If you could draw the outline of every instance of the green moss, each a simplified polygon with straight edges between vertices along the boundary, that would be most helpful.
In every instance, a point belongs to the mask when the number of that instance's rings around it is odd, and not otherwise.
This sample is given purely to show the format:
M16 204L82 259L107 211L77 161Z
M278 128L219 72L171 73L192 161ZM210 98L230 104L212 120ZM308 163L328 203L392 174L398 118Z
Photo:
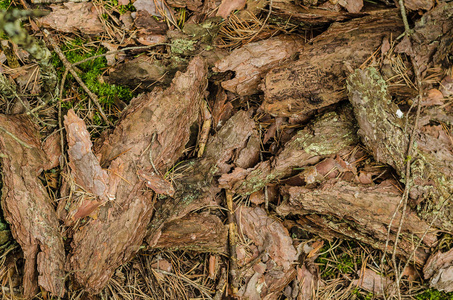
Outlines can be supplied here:
M433 289L429 289L424 292L423 293L416 296L415 299L422 300L453 300L453 294L452 292L450 293L441 292L437 290Z
M11 5L11 0L0 0L0 9L4 10L8 9Z
M97 95L101 104L105 107L111 106L116 98L128 103L134 96L130 89L126 87L109 84L101 81L100 78L107 67L107 62L105 57L99 57L76 66L81 72L78 74L82 80L91 91ZM102 54L106 52L105 48L92 46L87 47L84 40L79 38L62 46L61 49L65 54L67 58L72 64L82 60L93 56ZM53 58L52 60L60 78L61 79L64 69L63 65L56 54L53 54ZM70 88L74 83L74 79L72 75L68 74L65 85L65 90ZM73 103L69 102L64 102L62 107L67 108L73 107ZM79 93L84 94L83 89L79 87Z

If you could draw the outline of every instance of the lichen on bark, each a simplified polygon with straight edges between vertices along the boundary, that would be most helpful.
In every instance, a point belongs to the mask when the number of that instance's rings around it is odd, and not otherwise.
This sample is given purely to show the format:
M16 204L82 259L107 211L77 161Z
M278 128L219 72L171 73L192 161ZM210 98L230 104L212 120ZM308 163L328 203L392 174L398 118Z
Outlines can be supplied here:
M426 221L431 222L440 229L449 231L453 230L453 207L447 203L443 205L445 201L449 201L450 196L453 192L453 183L450 179L453 174L453 153L449 150L449 146L434 138L418 129L414 141L414 152L413 157L406 157L409 145L409 135L404 124L404 119L398 117L398 106L391 101L391 97L388 93L386 83L376 68L368 68L364 70L357 69L347 80L347 87L349 94L349 99L354 108L354 112L360 128L358 133L366 147L370 150L377 162L385 163L393 167L399 175L402 182L409 185L409 193L412 205L417 205L418 215ZM406 159L411 159L411 175L409 179L405 178Z

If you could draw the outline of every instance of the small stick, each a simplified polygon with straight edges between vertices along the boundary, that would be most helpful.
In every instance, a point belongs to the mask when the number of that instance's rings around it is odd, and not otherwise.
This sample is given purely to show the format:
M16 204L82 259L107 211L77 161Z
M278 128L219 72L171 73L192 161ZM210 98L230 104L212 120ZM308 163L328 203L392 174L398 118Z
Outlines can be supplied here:
M226 284L227 276L225 268L222 268L220 278L217 285L216 286L216 293L213 299L214 300L221 300L225 290Z
M212 122L212 116L208 109L206 101L202 101L204 102L203 109L202 113L204 121L202 127L199 140L199 148L197 157L202 157L204 152L205 148Z
M113 125L108 119L103 110L96 95L89 90L87 86L86 86L78 75L73 66L67 59L61 50L58 46L55 40L51 36L47 30L43 30L44 34L47 40L52 46L59 57L63 64L69 71L74 77L78 83L80 85L93 101L97 107L101 116L108 125L111 126Z
M234 219L233 202L233 195L230 190L226 190L226 198L228 209L229 236L229 241L230 263L230 273L233 296L238 293L238 285L239 287L238 278L237 255L236 251L237 239L237 231L236 224Z

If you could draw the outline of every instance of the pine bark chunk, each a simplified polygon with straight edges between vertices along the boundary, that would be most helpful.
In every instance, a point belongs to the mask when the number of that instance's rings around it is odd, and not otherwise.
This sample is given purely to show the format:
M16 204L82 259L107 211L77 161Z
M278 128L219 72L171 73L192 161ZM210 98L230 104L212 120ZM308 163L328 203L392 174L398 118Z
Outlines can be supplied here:
M175 249L180 250L186 250L202 252L227 253L227 237L228 233L226 227L218 217L213 215L194 214L190 214L182 218L172 221L165 224L162 230L162 234L154 248L166 248L169 250Z
M56 213L50 198L38 177L42 171L55 167L41 147L39 131L29 118L24 116L10 116L0 115L0 145L3 187L1 204L5 218L10 224L13 236L20 245L24 253L25 261L23 283L25 297L32 298L37 291L38 285L56 296L63 296L65 292L64 281L65 276L64 271L65 251Z
M220 190L214 182L214 176L219 176L230 171L234 166L230 161L235 153L239 153L246 148L247 143L251 135L257 135L254 122L245 111L239 111L225 123L225 125L207 142L205 154L203 158L189 161L182 164L180 173L176 172L174 176L176 191L174 197L165 199L157 204L156 212L149 226L150 229L146 241L150 247L155 247L161 237L163 226L169 226L164 224L184 217L191 211L200 207L210 204L214 197Z
M417 130L415 139L417 146L412 157L406 158L409 145L409 133L405 130L404 121L398 117L398 107L392 102L387 90L387 86L385 81L376 69L369 68L364 70L356 70L348 79L347 84L349 92L349 98L354 107L354 112L360 128L358 133L366 147L370 149L376 161L388 164L394 168L405 181L406 159L411 159L411 178L405 183L410 185L410 196L414 205L418 205L417 209L419 217L429 222L433 221L435 226L442 230L449 231L453 230L453 205L449 204L440 209L445 201L449 201L453 192L453 183L451 179L453 175L453 152L448 141L441 138L437 135L430 135L429 131Z
M387 233L387 228L401 198L401 192L395 187L395 183L387 181L375 186L360 185L336 180L330 180L325 182L318 188L312 190L305 187L288 187L284 189L288 200L278 207L277 211L280 215L287 216L288 214L305 215L317 214L326 217L325 222L316 221L315 223L338 234L366 242L381 250L392 251L392 246L401 217L401 213L396 214L391 230L389 247L384 249ZM403 223L401 239L399 243L398 254L408 258L414 250L415 245L412 241L422 238L425 231L429 228L429 224L419 218L414 211L409 210ZM436 235L432 233L427 233L423 240L423 246L432 247L437 240ZM414 260L421 266L427 258L426 252L422 249L417 249ZM311 231L318 232L314 227ZM337 221L332 220L334 217Z
M326 113L308 125L305 129L301 130L289 141L285 145L281 153L277 155L273 161L264 161L258 164L256 167L247 169L237 168L231 173L223 175L219 180L220 186L225 188L229 188L233 190L238 194L248 195L263 188L270 182L290 176L294 173L293 169L313 164L329 156L334 155L349 148L357 143L356 129L352 121L349 116L353 112L349 109L346 109L340 113L334 112Z
M384 37L398 36L402 31L402 24L398 11L392 10L342 23L335 23L325 32L317 37L300 52L299 59L295 62L272 69L264 79L263 88L265 95L265 100L262 106L265 111L275 116L283 116L302 115L312 111L338 102L346 98L347 94L344 85L345 74L349 74L354 69L358 67L369 58L380 45Z
M94 157L90 155L89 164L84 164L82 160L71 160L72 165L83 164L72 169L73 173L81 172L89 174L96 170L100 171L99 166L109 169L107 187L109 201L101 201L97 218L93 219L75 232L71 246L72 250L67 262L76 282L90 293L97 294L104 287L116 268L129 260L140 248L153 212L153 192L145 187L146 179L138 175L139 170L140 174L156 172L162 174L180 157L190 136L190 128L197 120L206 86L206 65L202 59L195 57L190 63L185 73L177 73L171 86L164 91L157 90L134 99L123 115L112 134L107 137L97 153L99 167L95 165ZM89 134L79 127L75 133L82 135ZM100 179L101 185L105 184L107 180ZM75 174L75 178L81 177Z
M267 71L287 60L299 50L303 43L301 39L295 36L288 36L282 35L276 37L248 44L240 48L235 50L228 56L216 62L214 72L224 72L230 70L234 71L236 75L233 79L222 82L222 88L238 94L242 96L254 94L258 92L258 86Z

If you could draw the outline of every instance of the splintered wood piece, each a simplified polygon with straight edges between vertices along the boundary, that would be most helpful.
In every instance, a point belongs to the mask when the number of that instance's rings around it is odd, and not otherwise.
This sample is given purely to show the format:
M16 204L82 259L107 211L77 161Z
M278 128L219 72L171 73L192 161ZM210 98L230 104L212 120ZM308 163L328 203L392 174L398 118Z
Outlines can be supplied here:
M236 168L233 172L222 176L219 180L220 186L230 188L239 194L248 195L263 188L267 184L272 181L287 177L293 174L293 169L316 163L329 156L334 155L349 148L357 143L356 130L350 117L352 111L348 110L342 113L330 112L323 115L310 124L305 129L301 130L289 141L285 144L281 153L272 161L266 161L259 163L256 167L249 169Z
M203 252L226 253L227 241L227 230L225 226L217 216L201 214L190 214L182 218L166 223L162 229L162 233L154 248L162 248L184 250Z
M303 115L315 110L338 102L346 98L347 94L344 88L344 73L348 74L368 59L378 48L384 37L396 37L404 30L398 11L392 10L377 14L356 19L343 23L334 23L327 31L313 39L312 43L306 45L301 51L297 61L274 68L265 76L263 90L266 98L262 105L265 111L275 116L282 116Z
M10 116L0 115L0 151L2 155L2 178L3 184L1 204L5 218L10 224L13 236L20 245L24 253L25 260L23 281L24 293L25 297L32 298L37 291L38 285L55 295L62 297L65 292L64 281L65 275L64 270L65 252L56 212L44 187L38 177L42 171L48 169L50 160L42 149L38 130L28 117L22 116Z
M254 94L258 92L258 86L267 71L274 67L279 65L287 60L299 50L303 43L301 37L281 35L279 36L248 44L231 52L228 56L216 62L214 71L219 72L224 72L230 70L235 72L235 78L221 83L223 88L230 91L238 94L242 96Z
M108 190L112 190L112 182L117 185L111 200L99 208L98 216L76 231L71 244L72 249L67 264L76 282L91 294L99 293L105 286L117 267L131 259L140 248L153 212L153 192L145 188L145 178L138 176L137 172L151 173L155 168L158 173L164 173L182 154L190 136L190 128L197 120L207 84L206 63L196 56L190 63L185 73L177 73L170 88L142 95L132 100L131 105L126 109L112 134L106 138L97 153L103 167L108 168L109 180Z

